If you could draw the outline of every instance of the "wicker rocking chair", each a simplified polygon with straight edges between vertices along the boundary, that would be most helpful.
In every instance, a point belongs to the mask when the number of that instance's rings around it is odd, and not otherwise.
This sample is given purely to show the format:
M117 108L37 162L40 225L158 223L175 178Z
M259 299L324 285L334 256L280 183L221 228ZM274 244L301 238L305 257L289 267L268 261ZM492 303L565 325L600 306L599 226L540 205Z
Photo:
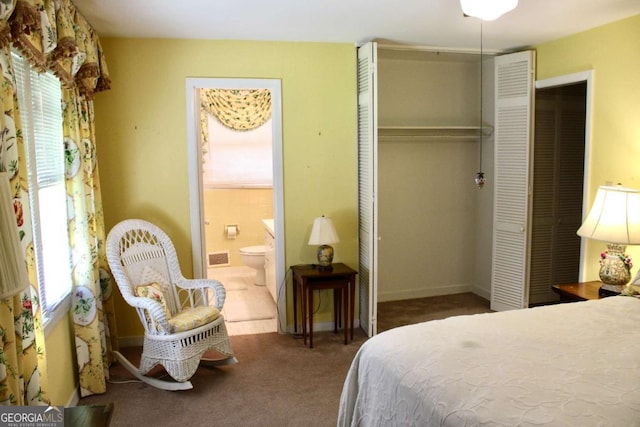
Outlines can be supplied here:
M181 273L175 249L169 237L157 226L143 220L131 219L120 222L108 233L106 250L109 265L124 300L136 310L145 329L143 351L138 369L119 352L114 352L118 361L138 379L155 387L167 390L183 390L193 388L190 379L201 362L208 365L221 365L237 363L231 349L224 319L221 313L226 294L223 285L218 281L206 279L185 279ZM145 375L156 365L162 365L174 381L159 379ZM201 358L206 350L214 350L223 355L222 359L213 360Z

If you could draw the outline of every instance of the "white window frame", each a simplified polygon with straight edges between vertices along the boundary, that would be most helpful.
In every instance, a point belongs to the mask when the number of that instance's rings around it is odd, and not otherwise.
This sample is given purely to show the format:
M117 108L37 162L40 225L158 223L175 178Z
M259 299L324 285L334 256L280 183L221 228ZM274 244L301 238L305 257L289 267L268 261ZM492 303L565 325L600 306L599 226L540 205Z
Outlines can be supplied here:
M55 150L47 141L57 140L62 145L63 135L62 94L57 92L55 82L60 88L59 79L50 72L39 74L31 68L30 64L18 54L12 52L19 103L28 174L29 196L40 306L45 336L53 329L58 322L68 314L71 306L72 276L71 250L69 240L67 213L67 197L64 169L64 152ZM53 206L43 201L54 192L64 194L64 200ZM57 289L52 291L54 285Z

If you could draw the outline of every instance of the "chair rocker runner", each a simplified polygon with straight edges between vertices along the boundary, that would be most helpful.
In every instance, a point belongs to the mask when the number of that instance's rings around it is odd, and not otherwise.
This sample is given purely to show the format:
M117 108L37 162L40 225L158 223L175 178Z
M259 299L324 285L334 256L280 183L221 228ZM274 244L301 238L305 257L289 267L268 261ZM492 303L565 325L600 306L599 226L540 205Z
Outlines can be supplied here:
M216 366L237 363L231 349L222 310L226 295L224 287L219 281L207 279L185 279L181 273L175 249L169 237L158 227L144 220L130 219L119 223L108 233L106 250L109 266L124 300L136 310L145 330L142 356L138 369L118 351L113 351L117 360L138 379L155 387L167 390L183 390L193 388L190 380L200 363ZM175 382L151 377L146 375L155 365L162 365ZM214 350L225 357L217 360L203 359L203 354L209 350Z

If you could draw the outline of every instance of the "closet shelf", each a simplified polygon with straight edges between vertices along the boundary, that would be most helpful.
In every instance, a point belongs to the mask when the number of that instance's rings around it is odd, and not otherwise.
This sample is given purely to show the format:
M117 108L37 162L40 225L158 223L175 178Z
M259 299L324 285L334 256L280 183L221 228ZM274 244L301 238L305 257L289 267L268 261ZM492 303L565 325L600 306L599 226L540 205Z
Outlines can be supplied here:
M493 131L493 127L467 126L379 126L378 133L379 137L404 137L427 138L470 138L477 139L481 134L485 136L491 135Z

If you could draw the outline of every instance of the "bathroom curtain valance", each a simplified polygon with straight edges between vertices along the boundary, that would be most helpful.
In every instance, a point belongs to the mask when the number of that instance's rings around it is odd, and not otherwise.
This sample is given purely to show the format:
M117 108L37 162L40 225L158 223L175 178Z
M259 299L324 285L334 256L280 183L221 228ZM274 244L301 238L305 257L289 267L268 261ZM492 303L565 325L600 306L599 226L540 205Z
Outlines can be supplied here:
M271 118L271 92L267 89L244 90L234 89L203 89L201 93L202 107L208 113L212 115L221 123L231 129L239 131L254 129L262 125Z
M208 115L215 117L222 125L237 131L245 131L254 129L263 125L271 118L271 91L267 89L202 89L200 94L201 108L201 133L203 150L207 151L208 143L208 126L207 121Z

